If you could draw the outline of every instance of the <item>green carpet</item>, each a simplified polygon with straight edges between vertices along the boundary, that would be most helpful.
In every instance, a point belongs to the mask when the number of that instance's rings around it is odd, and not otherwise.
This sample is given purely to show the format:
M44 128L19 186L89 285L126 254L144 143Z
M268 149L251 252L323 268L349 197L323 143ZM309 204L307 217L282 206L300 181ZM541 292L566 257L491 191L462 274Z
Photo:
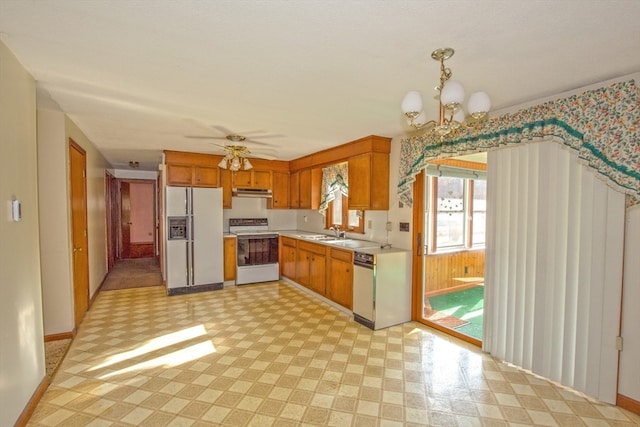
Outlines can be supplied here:
M459 332L482 341L483 308L484 294L484 286L478 286L464 290L440 295L429 298L429 302L433 310L438 311L466 321L469 322L454 329Z

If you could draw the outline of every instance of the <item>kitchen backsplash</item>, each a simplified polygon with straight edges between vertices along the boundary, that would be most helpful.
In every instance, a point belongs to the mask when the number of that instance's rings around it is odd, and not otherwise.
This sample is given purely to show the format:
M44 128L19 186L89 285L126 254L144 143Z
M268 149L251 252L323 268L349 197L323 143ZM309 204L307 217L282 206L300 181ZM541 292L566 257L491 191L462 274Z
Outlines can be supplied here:
M233 209L225 209L223 214L224 226L224 231L228 233L228 218L268 218L270 229L275 230L298 230L326 234L330 232L324 229L324 218L317 210L296 209L267 209L267 200L262 198L243 198L233 197ZM358 239L369 240L383 243L387 243L387 233L386 226L388 219L388 211L365 211L365 234L347 233L347 237Z

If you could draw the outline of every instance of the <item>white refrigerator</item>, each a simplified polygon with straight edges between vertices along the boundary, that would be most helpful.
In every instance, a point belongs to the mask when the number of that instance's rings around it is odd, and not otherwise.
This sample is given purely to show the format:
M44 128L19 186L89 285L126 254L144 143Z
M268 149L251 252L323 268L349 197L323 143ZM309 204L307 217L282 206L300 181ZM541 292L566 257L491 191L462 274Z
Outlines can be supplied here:
M167 230L166 237L166 272L167 294L172 295L219 289L223 287L223 219L222 188L175 187L169 186L166 189L165 206Z

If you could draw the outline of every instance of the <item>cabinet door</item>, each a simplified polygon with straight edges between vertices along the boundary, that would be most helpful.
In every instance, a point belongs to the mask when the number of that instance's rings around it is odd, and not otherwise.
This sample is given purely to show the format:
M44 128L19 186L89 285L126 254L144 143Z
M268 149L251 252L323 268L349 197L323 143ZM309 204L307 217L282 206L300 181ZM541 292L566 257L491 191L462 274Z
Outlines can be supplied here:
M299 182L300 172L292 172L290 175L289 187L290 191L290 208L300 208L299 186Z
M352 309L353 295L353 272L352 253L347 251L331 249L329 261L330 265L328 270L329 276L327 283L327 297L339 304L349 309Z
M193 167L191 166L185 165L167 164L167 182L169 185L184 186L188 186L192 185L193 171Z
M311 209L312 188L311 185L311 169L307 169L299 171L299 208L304 209Z
M296 255L296 282L309 288L310 280L310 265L312 253L306 250L298 248Z
M280 255L281 259L280 261L281 275L296 281L296 251L295 240L293 247L291 244L283 243L280 249Z
M309 288L315 292L321 295L325 295L325 291L326 263L326 256L321 254L316 253L312 253L311 258L309 269Z
M217 167L213 167L195 166L195 178L194 185L206 187L219 187L219 170Z
M364 154L349 158L348 164L349 172L349 192L348 203L349 209L369 209L371 201L371 154Z
M272 189L271 178L272 174L271 171L261 171L253 170L252 187L262 189Z
M289 186L290 182L288 173L278 172L273 172L272 175L273 187L273 191L272 198L268 204L269 208L278 209L284 209L289 208Z
M233 172L233 187L238 188L252 188L252 170L245 171L247 170L241 170Z
M236 276L236 251L237 239L234 237L225 237L224 240L224 280L227 281L231 280L235 280Z

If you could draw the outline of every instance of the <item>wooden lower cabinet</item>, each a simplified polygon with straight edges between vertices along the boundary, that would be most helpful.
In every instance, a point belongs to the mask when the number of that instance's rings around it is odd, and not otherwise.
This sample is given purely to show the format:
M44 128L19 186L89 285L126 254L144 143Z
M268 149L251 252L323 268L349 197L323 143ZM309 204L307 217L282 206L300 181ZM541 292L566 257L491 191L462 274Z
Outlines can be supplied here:
M339 304L351 310L353 301L353 252L345 250L330 248L329 251L326 288L326 297Z
M289 237L281 236L280 244L280 275L295 281L296 279L296 265L297 261L296 257L297 247L297 240Z
M299 241L296 260L296 281L302 285L321 295L325 295L326 256L326 246L309 242Z
M353 299L353 252L348 250L335 248L328 246L288 237L280 236L280 267L282 276L292 280L325 297L351 310Z
M224 280L227 281L236 280L236 253L237 241L236 237L226 237L222 240L224 241L223 247L224 257Z

